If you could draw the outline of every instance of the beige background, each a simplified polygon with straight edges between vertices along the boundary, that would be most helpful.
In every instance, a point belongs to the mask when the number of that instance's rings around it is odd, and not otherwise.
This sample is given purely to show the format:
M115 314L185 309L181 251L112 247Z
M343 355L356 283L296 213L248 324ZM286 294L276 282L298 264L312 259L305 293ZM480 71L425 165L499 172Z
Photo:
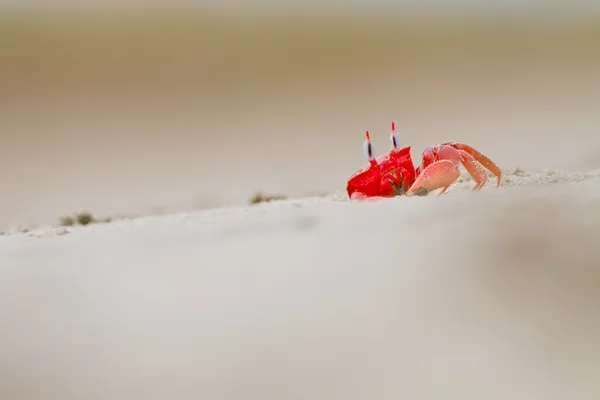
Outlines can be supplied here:
M307 11L252 12L236 9L159 10L144 13L134 7L128 13L67 13L53 17L49 14L5 13L0 23L0 71L2 190L1 227L55 223L60 215L84 209L100 214L134 214L246 203L257 190L297 195L343 190L347 177L365 162L362 152L364 129L372 130L377 153L387 151L390 120L396 119L405 144L413 146L413 157L417 158L424 146L449 140L464 141L485 152L502 167L587 169L599 167L600 97L600 32L598 19L551 22L486 21L445 23L419 21L406 13Z

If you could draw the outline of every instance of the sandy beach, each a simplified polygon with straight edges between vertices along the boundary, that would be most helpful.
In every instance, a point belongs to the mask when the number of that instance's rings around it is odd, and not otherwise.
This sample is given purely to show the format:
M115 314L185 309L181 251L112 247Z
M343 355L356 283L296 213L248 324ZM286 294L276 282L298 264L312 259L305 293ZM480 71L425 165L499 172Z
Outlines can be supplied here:
M596 311L600 303L597 237L600 233L600 173L561 176L551 173L531 175L519 173L508 178L514 185L473 194L467 180L447 195L353 203L338 197L310 198L144 218L78 228L54 237L49 231L0 238L3 251L1 277L2 360L0 364L3 398L33 399L123 398L304 399L436 398L469 399L533 398L564 399L576 390L580 399L593 399L599 394L598 371L600 320Z
M259 14L209 9L185 13L48 17L19 14L0 22L2 112L0 157L3 161L0 251L0 399L278 399L597 399L600 394L599 372L600 238L600 32L592 21L517 24L513 21L430 25L398 14L281 13ZM450 140L469 143L496 161L504 173L500 189L491 181L477 194L466 172L446 194L351 203L344 194L345 180L366 162L362 150L365 129L371 130L376 154L388 151L390 121L394 120L415 161L425 146ZM101 216L132 216L90 226L57 227L59 217L82 210ZM289 196L286 200L247 205L256 191Z

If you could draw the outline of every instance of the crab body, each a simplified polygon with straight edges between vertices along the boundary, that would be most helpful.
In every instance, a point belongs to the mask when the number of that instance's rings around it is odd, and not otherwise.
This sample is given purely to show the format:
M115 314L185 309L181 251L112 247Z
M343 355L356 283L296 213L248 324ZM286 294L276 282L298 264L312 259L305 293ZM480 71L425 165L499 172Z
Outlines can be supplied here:
M476 184L473 190L479 190L485 185L488 179L484 167L497 177L497 187L501 183L501 172L498 166L486 156L470 146L462 143L446 142L439 145L428 147L423 151L421 163L416 169L411 157L411 146L399 148L399 135L393 122L390 137L392 144L392 149L387 153L375 158L373 154L369 131L367 131L364 147L369 163L352 175L347 182L347 194L352 199L359 199L375 197L392 197L400 195L425 195L434 190L441 189L441 195L460 177L460 165L464 166L467 171L473 178Z
M347 190L350 197L355 193L359 196L368 197L392 197L398 193L393 183L387 178L402 177L402 189L408 190L416 178L416 173L410 151L411 147L406 147L396 152L394 150L382 155L375 159L371 159L365 166L350 177L347 183ZM398 184L398 178L392 182Z

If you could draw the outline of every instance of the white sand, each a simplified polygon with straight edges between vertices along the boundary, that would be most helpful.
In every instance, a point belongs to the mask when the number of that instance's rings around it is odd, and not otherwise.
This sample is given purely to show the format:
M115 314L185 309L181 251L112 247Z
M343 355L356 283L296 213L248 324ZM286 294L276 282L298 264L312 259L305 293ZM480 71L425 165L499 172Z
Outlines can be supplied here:
M598 336L600 332L600 245L600 174L521 173L513 171L499 190L490 185L477 194L469 191L472 182L459 183L446 195L360 203L348 202L342 195L139 219L73 229L65 235L16 235L0 237L0 327L0 399L276 399L595 399L600 393Z

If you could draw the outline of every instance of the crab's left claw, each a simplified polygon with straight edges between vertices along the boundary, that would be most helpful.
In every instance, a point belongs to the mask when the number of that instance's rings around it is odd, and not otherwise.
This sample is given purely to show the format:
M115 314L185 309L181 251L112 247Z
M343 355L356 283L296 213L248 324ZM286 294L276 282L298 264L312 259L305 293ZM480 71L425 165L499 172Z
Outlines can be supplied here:
M442 188L446 188L454 182L460 177L460 172L458 164L450 160L441 160L428 165L421 173L411 187L408 189L407 194L416 194L427 193L434 190Z

